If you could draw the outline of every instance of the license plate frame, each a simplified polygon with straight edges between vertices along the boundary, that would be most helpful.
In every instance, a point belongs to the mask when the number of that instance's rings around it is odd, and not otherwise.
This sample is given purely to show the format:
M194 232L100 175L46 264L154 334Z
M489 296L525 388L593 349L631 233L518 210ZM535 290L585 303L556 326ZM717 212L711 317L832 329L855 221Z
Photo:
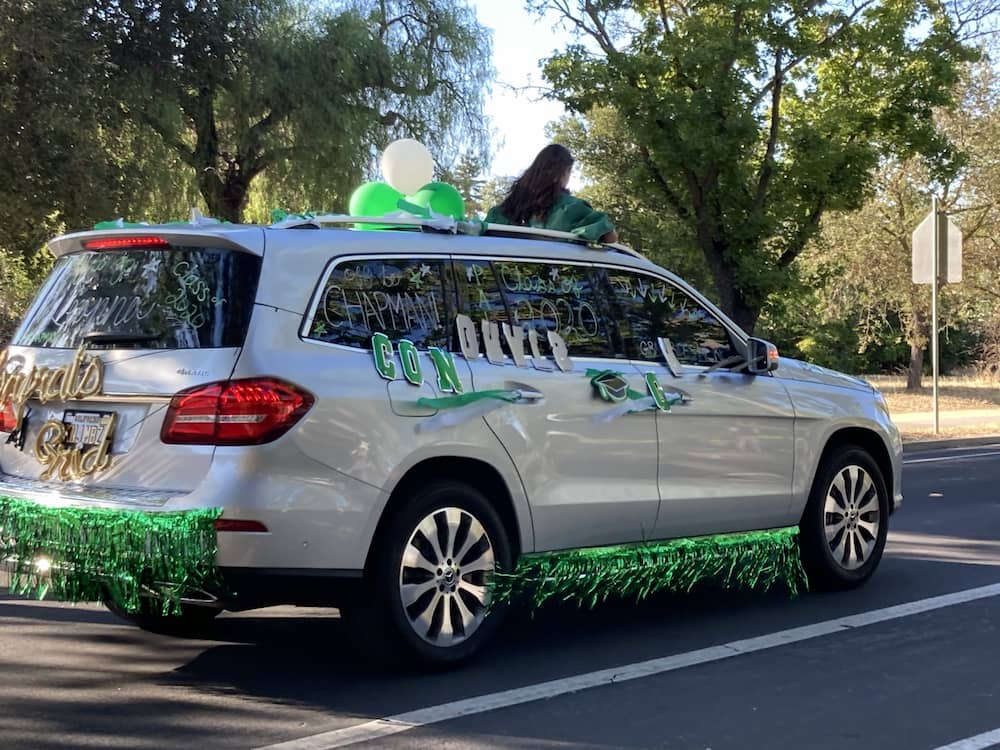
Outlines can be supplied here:
M84 450L103 444L112 438L116 420L116 413L112 411L105 411L78 409L67 409L63 412L62 422L66 429L66 437L63 443L65 447Z

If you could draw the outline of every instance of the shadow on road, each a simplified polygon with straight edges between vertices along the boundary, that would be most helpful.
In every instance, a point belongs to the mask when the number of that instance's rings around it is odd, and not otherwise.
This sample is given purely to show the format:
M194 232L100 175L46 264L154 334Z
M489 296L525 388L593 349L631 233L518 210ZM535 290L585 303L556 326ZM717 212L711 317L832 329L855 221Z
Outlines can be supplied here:
M690 594L660 594L640 603L609 600L592 611L549 604L534 614L522 609L511 614L497 641L474 661L447 671L433 673L374 665L358 655L338 617L293 617L289 618L259 617L251 613L219 619L212 637L227 642L207 648L171 674L171 680L209 690L235 691L260 698L306 704L362 716L379 716L709 646L955 590L939 564L908 559L905 568L895 559L886 559L877 577L860 590L837 593L809 593L792 599L782 587L765 593L704 588ZM974 586L977 578L988 584L996 581L996 573L980 566L947 566Z
M719 644L997 581L995 566L919 559L889 554L874 579L862 589L834 594L808 593L792 599L782 587L766 593L704 588L690 594L661 594L641 603L609 601L592 610L550 605L533 614L523 610L513 612L497 641L475 660L451 670L431 673L372 664L359 654L335 611L287 608L223 615L198 639L182 639L142 632L99 608L42 605L0 596L0 627L7 636L32 638L38 655L0 651L0 667L17 676L0 689L0 702L12 711L0 721L0 736L31 738L30 748L48 748L37 730L45 725L54 741L65 732L139 740L162 733L162 747L183 747L214 706L228 705L226 716L246 733L292 711L309 718L309 726L339 725ZM103 709L117 699L112 717Z

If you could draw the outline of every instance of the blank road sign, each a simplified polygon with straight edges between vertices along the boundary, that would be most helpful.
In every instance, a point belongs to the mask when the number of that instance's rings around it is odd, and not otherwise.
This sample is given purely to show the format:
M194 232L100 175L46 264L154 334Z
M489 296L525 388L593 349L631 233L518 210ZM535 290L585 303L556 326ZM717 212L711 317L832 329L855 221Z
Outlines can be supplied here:
M962 232L943 212L938 212L938 284L955 283L962 281ZM933 272L934 215L931 211L912 234L912 279L914 284L931 284Z

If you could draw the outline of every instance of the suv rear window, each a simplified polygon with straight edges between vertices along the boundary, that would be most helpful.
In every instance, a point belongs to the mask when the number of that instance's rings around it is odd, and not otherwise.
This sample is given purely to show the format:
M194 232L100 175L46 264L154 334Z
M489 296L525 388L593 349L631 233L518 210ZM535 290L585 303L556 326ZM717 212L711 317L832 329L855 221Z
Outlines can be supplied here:
M83 343L89 347L167 349L242 347L252 311L261 264L260 257L224 248L173 247L166 249L101 250L75 253L60 257L40 291L32 310L13 340L16 345L52 348L75 348Z

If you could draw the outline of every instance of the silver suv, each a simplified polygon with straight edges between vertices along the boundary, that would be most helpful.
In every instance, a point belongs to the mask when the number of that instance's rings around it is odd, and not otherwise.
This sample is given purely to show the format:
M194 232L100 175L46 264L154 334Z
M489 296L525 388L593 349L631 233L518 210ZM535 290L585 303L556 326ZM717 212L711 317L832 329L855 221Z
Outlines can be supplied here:
M108 605L151 630L205 622L220 611L284 604L335 606L374 638L426 661L463 659L489 638L501 619L489 602L491 575L530 553L798 526L802 560L812 585L851 587L869 578L883 553L889 515L901 504L900 440L880 393L861 380L784 358L760 339L750 338L696 290L669 272L619 246L589 246L554 233L493 227L474 237L436 224L358 229L331 216L266 227L201 224L134 227L65 235L49 243L58 260L6 352L1 427L11 437L0 448L0 495L46 506L105 507L151 512L218 507L216 561L224 587L186 592L179 616L151 606L132 611Z

